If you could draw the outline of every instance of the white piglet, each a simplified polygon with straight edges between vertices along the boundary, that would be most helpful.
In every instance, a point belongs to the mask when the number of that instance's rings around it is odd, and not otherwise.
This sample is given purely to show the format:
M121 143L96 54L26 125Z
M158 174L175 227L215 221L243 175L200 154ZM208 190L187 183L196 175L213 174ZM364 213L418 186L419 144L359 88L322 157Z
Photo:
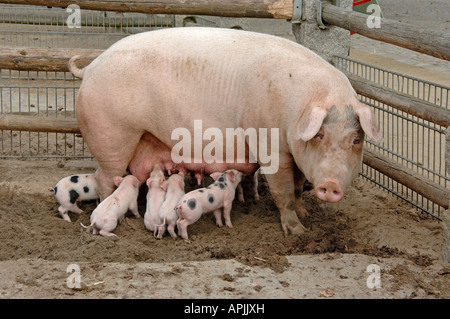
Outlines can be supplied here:
M185 193L184 189L185 185L184 180L184 174L179 173L171 175L168 180L164 182L167 186L167 191L164 202L160 208L159 213L159 219L163 221L161 225L158 225L157 231L155 235L158 238L162 238L167 226L167 230L174 239L177 235L174 230L177 222L178 216L176 212L175 208Z
M64 220L71 222L70 218L68 214L69 211L79 214L83 212L77 205L77 201L85 201L99 199L97 182L93 174L78 174L65 177L58 182L54 188L48 187L49 191L54 192L56 198L60 205L58 210Z
M156 237L157 226L162 223L162 219L159 218L159 210L165 199L166 192L165 183L165 179L164 174L159 165L155 165L155 166L150 176L147 180L146 183L149 189L146 198L146 210L144 216L144 225L149 231L153 232Z
M124 177L116 176L113 179L115 184L118 188L109 196L101 202L93 212L90 218L90 225L93 229L93 234L99 234L103 236L117 236L111 232L116 228L118 223L121 223L129 209L138 219L140 216L138 210L137 200L139 193L139 181L134 175L129 175Z

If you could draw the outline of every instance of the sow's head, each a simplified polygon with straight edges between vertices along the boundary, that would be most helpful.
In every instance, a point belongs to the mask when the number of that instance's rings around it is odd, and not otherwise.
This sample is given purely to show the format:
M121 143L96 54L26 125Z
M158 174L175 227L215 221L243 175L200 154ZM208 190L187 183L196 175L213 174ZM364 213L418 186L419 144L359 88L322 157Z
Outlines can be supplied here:
M304 142L293 154L297 165L314 187L316 195L319 199L329 202L338 202L343 198L345 189L360 171L362 160L363 141L366 133L368 138L377 143L382 142L382 136L378 131L374 114L372 110L358 101L350 105L344 105L340 107L334 105L328 108L316 106L310 108L301 116L296 124L294 138L298 141Z

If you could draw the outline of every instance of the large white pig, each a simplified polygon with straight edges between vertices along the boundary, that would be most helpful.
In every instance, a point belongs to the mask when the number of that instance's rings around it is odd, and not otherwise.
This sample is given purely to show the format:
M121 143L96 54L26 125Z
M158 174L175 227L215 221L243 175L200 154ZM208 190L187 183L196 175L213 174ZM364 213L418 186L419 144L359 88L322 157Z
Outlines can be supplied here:
M342 199L345 189L360 170L364 135L377 142L381 140L372 110L361 103L345 75L314 53L297 43L278 37L246 31L208 28L173 28L142 33L126 37L113 45L82 70L74 66L78 57L73 57L69 63L72 73L83 76L76 103L76 113L81 132L99 165L96 175L101 199L114 191L113 176L123 174L127 168L143 183L148 178L153 166L158 163L168 169L206 174L234 168L248 175L253 174L263 162L257 154L258 163L250 162L247 148L245 163L227 163L204 158L180 163L172 163L171 150L180 141L172 139L174 130L181 127L195 135L194 120L202 120L203 129L216 128L224 132L229 128L279 129L279 139L268 138L268 150L277 142L279 159L278 172L266 176L271 193L281 215L281 224L285 233L299 234L305 230L296 213L303 214L299 197L303 183L307 178L314 186L317 197L327 202L336 202ZM203 140L203 148L210 142Z

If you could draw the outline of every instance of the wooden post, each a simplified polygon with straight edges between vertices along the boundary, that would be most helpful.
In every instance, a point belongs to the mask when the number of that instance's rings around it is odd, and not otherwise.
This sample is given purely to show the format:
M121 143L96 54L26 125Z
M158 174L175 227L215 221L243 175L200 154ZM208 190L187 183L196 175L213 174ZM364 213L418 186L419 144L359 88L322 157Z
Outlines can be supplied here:
M328 23L357 33L370 38L399 46L450 61L450 32L444 33L429 29L426 30L417 26L388 19L381 18L380 28L374 28L370 29L367 25L367 19L370 16L337 7L328 3L324 3L322 13L324 21Z
M226 17L242 17L265 18L291 19L293 12L293 0L192 0L128 0L124 1L110 0L5 0L0 3L34 5L60 7L65 8L72 4L76 4L82 9L123 12L134 12L150 14L163 14L204 15L210 15Z

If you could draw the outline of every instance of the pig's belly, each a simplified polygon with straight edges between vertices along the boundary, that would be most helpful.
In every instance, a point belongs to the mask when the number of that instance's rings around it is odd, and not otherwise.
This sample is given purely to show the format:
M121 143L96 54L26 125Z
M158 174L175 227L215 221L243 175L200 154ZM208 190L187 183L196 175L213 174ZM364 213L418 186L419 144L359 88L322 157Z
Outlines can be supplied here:
M193 158L190 163L173 163L171 156L171 149L155 137L149 133L145 133L142 137L136 148L135 152L130 162L128 167L131 173L139 179L140 183L144 183L149 177L155 165L159 165L162 169L170 174L174 172L181 172L186 175L189 171L194 172L197 177L203 177L205 174L208 175L215 172L222 172L232 168L240 171L245 175L253 175L260 165L256 163L248 163L248 156L245 163L208 163L204 162L200 163L193 163Z

